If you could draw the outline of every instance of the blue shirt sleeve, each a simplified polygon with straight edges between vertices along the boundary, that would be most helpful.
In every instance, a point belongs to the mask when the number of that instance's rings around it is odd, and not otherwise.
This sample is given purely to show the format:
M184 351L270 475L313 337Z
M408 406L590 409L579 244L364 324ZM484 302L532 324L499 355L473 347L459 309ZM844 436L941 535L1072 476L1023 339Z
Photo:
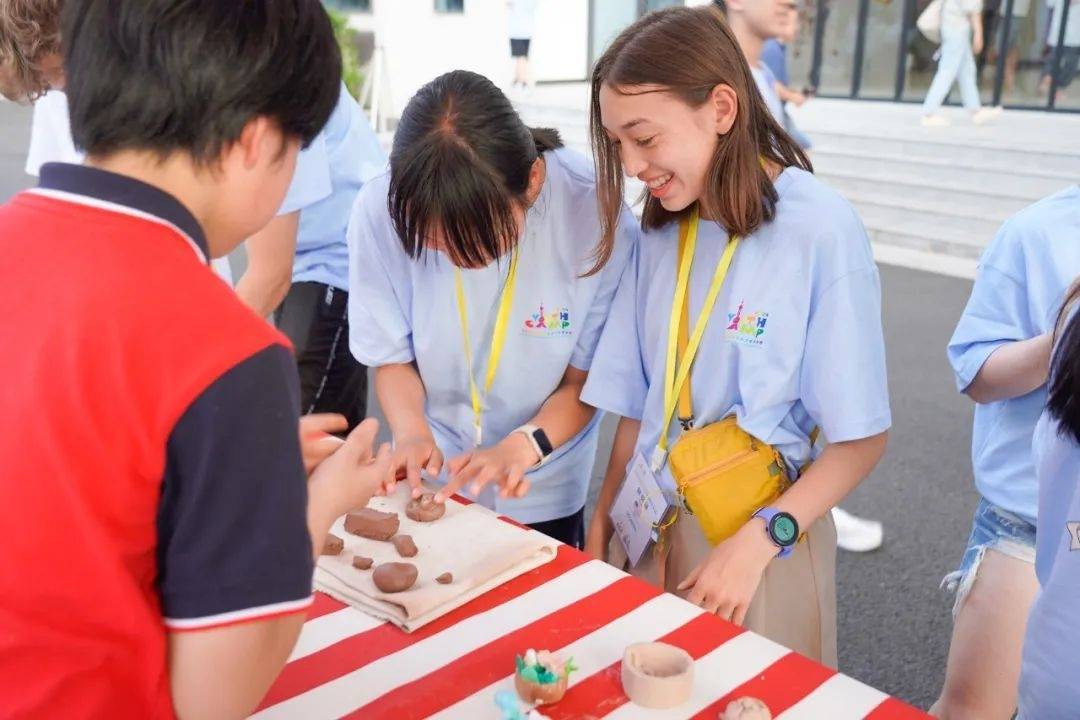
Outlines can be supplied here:
M615 243L612 256L601 272L597 291L579 334L577 343L570 359L570 365L581 370L588 371L592 364L594 355L622 277L633 249L637 243L640 232L639 226L629 209L624 206L616 232Z
M582 401L599 409L639 421L644 413L644 406L649 387L648 378L643 361L639 308L638 269L642 247L640 242L635 243L610 308L610 313L599 340L586 384L582 392Z
M166 626L176 629L211 626L225 620L250 619L304 607L311 595L313 566L311 542L306 522L307 486L298 440L299 392L296 366L289 349L276 344L252 356L222 375L193 402L172 430L167 446L166 467L158 513L158 584Z
M279 216L303 210L329 197L333 191L330 157L325 137L320 133L305 150L304 148L298 155L294 177L281 207L278 212Z
M385 176L366 185L358 198L348 230L349 260L349 313L350 351L359 362L369 367L412 362L415 358L412 341L411 308L412 281L409 265L412 261L397 244L398 240L387 210L387 182Z
M991 354L1004 344L1036 336L1038 332L1031 322L1028 294L1023 280L1025 276L1022 249L1009 222L1000 231L984 254L969 301L949 343L947 353L955 375L958 390L962 392L966 390Z
M829 442L845 442L873 436L887 430L891 426L883 332L881 321L880 281L876 266L850 272L836 280L819 294L812 306L808 324L800 382L800 397L808 413L820 427Z

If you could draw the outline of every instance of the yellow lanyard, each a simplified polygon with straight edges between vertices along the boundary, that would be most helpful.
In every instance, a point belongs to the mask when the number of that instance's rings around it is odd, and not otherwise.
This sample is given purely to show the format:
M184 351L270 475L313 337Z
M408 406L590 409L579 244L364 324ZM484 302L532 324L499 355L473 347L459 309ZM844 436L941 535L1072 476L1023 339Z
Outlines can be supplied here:
M518 252L516 248L511 253L510 268L500 298L491 344L485 380L483 397L487 396L494 382L504 346L509 316L512 308L518 260ZM474 417L474 441L477 448L482 444L482 397L477 385L473 369L472 354L465 290L460 270L455 266L456 299L458 308L463 339L464 353L469 380L471 400Z
M654 472L658 472L666 459L669 445L668 429L676 407L681 389L688 380L693 360L702 340L708 321L740 240L736 235L731 237L717 265L704 303L682 358L678 358L678 335L689 282L696 244L699 219L698 209L695 204L688 220L684 219L680 224L680 260L675 291L671 309L666 357L664 387L664 413L658 446L654 452L651 465Z

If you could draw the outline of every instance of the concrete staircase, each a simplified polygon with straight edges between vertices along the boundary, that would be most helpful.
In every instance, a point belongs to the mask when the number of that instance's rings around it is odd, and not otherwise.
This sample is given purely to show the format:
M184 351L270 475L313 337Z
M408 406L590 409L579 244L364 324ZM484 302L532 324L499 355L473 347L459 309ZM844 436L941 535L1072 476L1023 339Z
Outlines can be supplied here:
M1027 205L1080 180L1080 115L1011 111L988 126L973 126L961 109L946 109L952 127L927 129L919 126L920 108L914 105L817 99L794 112L797 122L816 144L810 155L818 176L849 199L860 213L880 261L972 278L978 258L1004 220ZM537 88L532 96L517 102L528 123L558 126L569 146L587 151L587 88L575 85ZM628 197L636 198L641 185L628 187Z

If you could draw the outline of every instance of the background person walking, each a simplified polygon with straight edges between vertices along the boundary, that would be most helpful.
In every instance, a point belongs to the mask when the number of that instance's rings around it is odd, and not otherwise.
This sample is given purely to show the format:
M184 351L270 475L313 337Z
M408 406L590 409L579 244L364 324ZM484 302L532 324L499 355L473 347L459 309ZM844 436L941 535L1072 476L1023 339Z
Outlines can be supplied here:
M940 127L950 125L949 121L938 113L954 83L958 83L963 105L971 114L974 124L982 124L999 115L1002 111L1001 107L982 108L976 80L975 55L982 51L983 37L981 18L982 0L942 0L940 29L942 42L939 54L938 68L924 101L922 123L926 127Z

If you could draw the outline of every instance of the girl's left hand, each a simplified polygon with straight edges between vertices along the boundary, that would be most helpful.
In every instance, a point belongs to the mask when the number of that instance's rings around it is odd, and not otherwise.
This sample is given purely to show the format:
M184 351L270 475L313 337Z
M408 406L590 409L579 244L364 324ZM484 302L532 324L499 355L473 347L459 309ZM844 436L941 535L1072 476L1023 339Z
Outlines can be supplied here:
M521 498L528 492L529 483L524 474L539 460L529 440L521 433L515 432L490 448L472 450L449 460L450 481L436 496L437 501L442 501L467 485L474 496L480 493L488 483L495 483L500 486L500 498Z
M690 590L686 600L738 625L742 624L768 563L777 555L778 549L769 539L761 520L753 518L734 535L713 548L708 557L691 572L678 586L679 591Z

